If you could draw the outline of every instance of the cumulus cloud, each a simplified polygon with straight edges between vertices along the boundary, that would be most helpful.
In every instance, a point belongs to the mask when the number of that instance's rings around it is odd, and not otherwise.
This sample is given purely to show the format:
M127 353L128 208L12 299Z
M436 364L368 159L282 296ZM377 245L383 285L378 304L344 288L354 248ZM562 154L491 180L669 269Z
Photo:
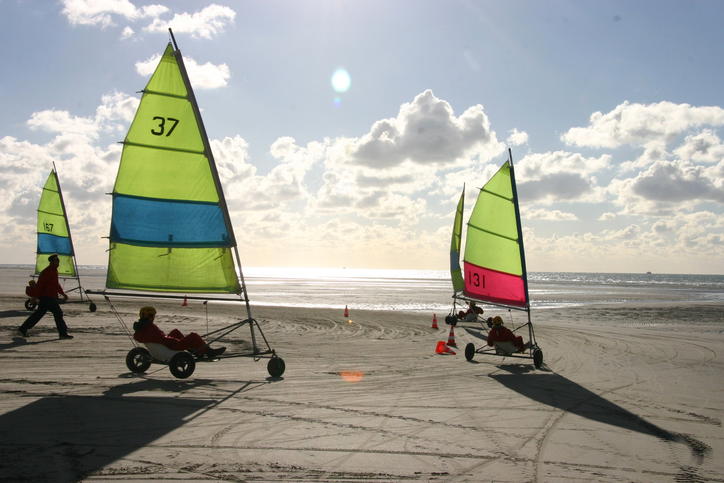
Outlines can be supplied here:
M90 138L96 138L98 133L98 128L92 119L74 116L66 111L54 110L45 110L33 113L27 123L28 127L33 130L40 130L52 133L65 133L65 134L86 136Z
M517 129L512 129L506 141L508 145L512 146L516 146L528 143L528 135L526 132L520 131Z
M127 39L133 37L135 34L134 30L130 27L126 26L123 30L121 34L121 39Z
M499 153L503 148L498 142L482 106L476 105L468 108L457 118L449 103L436 97L431 90L426 90L415 97L413 101L402 105L396 118L385 119L374 123L369 133L365 134L352 145L349 153L351 161L370 168L383 169L396 166L405 161L409 161L420 165L435 164L440 166L453 164L456 160L473 155L480 151L488 150Z
M716 186L710 178L706 177L703 169L682 161L676 161L668 162L664 161L656 163L647 170L641 173L631 181L632 192L646 199L654 201L675 202L693 200L709 200L724 203L724 187Z
M651 141L658 140L668 142L691 129L705 125L714 126L724 125L724 109L717 106L707 106L697 107L686 104L677 104L665 101L645 105L626 101L607 113L596 112L591 115L588 126L571 128L560 137L568 145L604 148L615 148L624 145L644 145Z
M614 197L613 202L622 207L625 213L632 214L669 215L693 210L699 204L707 202L724 203L724 160L715 166L705 167L681 160L659 161L629 178L612 180L608 190Z
M71 24L78 25L97 26L101 28L106 28L115 25L116 19L123 19L130 22L136 22L146 19L153 19L143 30L150 32L160 32L167 33L169 26L177 33L186 33L195 38L211 39L224 31L227 26L235 21L236 12L232 8L215 4L208 5L199 11L191 13L187 12L177 13L170 19L160 18L171 12L171 8L158 4L151 4L138 7L132 2L128 0L63 0L63 14ZM126 26L121 33L121 38L126 39L134 35L134 31L130 26Z
M184 64L187 70L189 78L194 89L213 89L227 86L230 76L230 68L224 63L216 65L209 62L202 64L197 63L193 58L184 56ZM144 61L138 62L135 65L137 73L145 77L150 76L155 70L161 58L161 54L157 54Z
M235 11L228 7L215 4L211 4L198 12L192 13L185 13L175 14L171 20L163 20L156 18L145 29L151 32L166 32L170 26L176 33L189 33L195 38L201 38L210 39L223 32L228 24L233 23L236 15Z
M160 5L149 5L138 8L131 2L127 0L62 0L63 8L62 12L71 24L78 25L97 25L103 28L113 25L113 17L116 16L122 17L128 20L136 20L147 17L156 17L168 11L167 7Z
M579 219L575 214L553 209L543 209L531 208L529 209L522 209L521 216L527 220L556 221L573 221Z
M527 155L516 164L516 180L518 184L518 192L521 198L530 201L541 201L549 203L556 201L597 201L601 199L603 194L602 189L598 186L595 174L608 168L611 163L611 155L603 155L599 157L586 157L580 154L561 151L542 153L535 153Z
M682 159L703 163L717 163L724 159L724 145L716 132L710 129L705 129L700 132L692 135L687 136L681 146L674 150L675 154Z

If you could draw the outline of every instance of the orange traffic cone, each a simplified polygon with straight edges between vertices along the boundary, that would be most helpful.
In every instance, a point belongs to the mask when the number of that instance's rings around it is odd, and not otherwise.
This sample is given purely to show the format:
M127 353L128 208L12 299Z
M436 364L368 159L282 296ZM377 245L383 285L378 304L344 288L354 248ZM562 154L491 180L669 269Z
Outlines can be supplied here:
M432 325L431 329L438 329L438 326L436 314L433 314Z
M451 325L449 336L447 343L447 345L453 347L457 347L455 340L454 330L454 326Z
M438 354L447 354L456 355L456 353L448 347L444 341L438 341L436 347L435 352Z
M187 297L185 294L184 299L181 305L182 306L188 306Z
M344 311L344 317L349 317L349 311L347 306L346 304Z

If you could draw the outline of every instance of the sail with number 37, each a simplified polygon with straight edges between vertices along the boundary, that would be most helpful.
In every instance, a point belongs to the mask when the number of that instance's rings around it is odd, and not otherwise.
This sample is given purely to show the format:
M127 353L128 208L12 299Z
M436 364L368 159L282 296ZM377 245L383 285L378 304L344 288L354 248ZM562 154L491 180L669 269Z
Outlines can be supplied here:
M258 323L252 316L234 232L213 154L182 56L169 29L171 39L144 89L137 111L124 140L121 158L112 194L112 208L106 288L117 290L101 292L110 304L109 295L120 296L174 298L216 300L243 302L246 308L246 319L203 335L209 345L245 324L250 326L251 352L227 353L223 357L242 356L257 358L270 355L268 370L273 377L284 373L284 363L270 347ZM133 372L144 372L151 360L147 350L137 347L130 352L126 363ZM187 377L193 372L194 364L186 358L177 364L171 360L169 365L175 377ZM267 348L257 347L257 337L262 339ZM236 297L222 298L218 294L232 294ZM133 292L118 292L118 288ZM201 294L215 294L208 298ZM142 295L138 292L153 292Z

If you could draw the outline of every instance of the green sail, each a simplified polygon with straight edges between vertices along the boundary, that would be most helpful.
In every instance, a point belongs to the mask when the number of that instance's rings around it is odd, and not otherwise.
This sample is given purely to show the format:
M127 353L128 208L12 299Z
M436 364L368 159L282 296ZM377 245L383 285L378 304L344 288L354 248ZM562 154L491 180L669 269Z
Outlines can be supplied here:
M469 220L466 241L465 260L478 266L506 273L522 276L522 269L516 217L510 173L510 165L507 161L481 190Z
M58 254L60 261L58 272L60 276L71 278L77 277L77 273L71 236L59 182L55 170L51 170L43 188L37 211L37 241L35 273L38 274L49 265L48 256L52 254Z
M452 234L451 238L450 257L450 269L452 282L455 293L462 292L465 286L460 263L460 256L462 232L464 204L465 190L464 187L457 205Z
M113 209L111 227L107 287L166 292L240 293L241 289L232 252L236 244L210 147L180 53L169 43L155 71L145 88L135 116L126 136L113 192Z

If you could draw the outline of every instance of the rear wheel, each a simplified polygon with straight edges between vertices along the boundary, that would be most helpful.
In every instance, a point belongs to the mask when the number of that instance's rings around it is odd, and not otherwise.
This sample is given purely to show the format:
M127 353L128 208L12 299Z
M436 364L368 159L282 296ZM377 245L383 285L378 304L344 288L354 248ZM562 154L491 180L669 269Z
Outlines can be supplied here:
M275 378L279 377L284 373L285 369L285 364L283 359L275 356L270 359L267 365L267 369L271 377Z
M537 348L533 351L533 359L536 369L540 369L542 365L543 361L543 353L541 349Z
M149 352L145 348L139 347L135 347L128 352L126 359L126 364L129 370L134 373L143 373L151 366L151 357Z
M187 378L194 373L196 363L193 357L190 353L183 351L184 352L179 352L172 356L169 362L169 367L170 371L176 378L183 379Z
M92 312L96 312L97 308L96 304L92 302L89 305L89 311Z
M465 357L467 361L472 361L474 357L475 351L475 347L473 343L468 343L465 348Z
M32 299L27 299L24 304L25 308L30 311L34 311L37 307L37 303Z

